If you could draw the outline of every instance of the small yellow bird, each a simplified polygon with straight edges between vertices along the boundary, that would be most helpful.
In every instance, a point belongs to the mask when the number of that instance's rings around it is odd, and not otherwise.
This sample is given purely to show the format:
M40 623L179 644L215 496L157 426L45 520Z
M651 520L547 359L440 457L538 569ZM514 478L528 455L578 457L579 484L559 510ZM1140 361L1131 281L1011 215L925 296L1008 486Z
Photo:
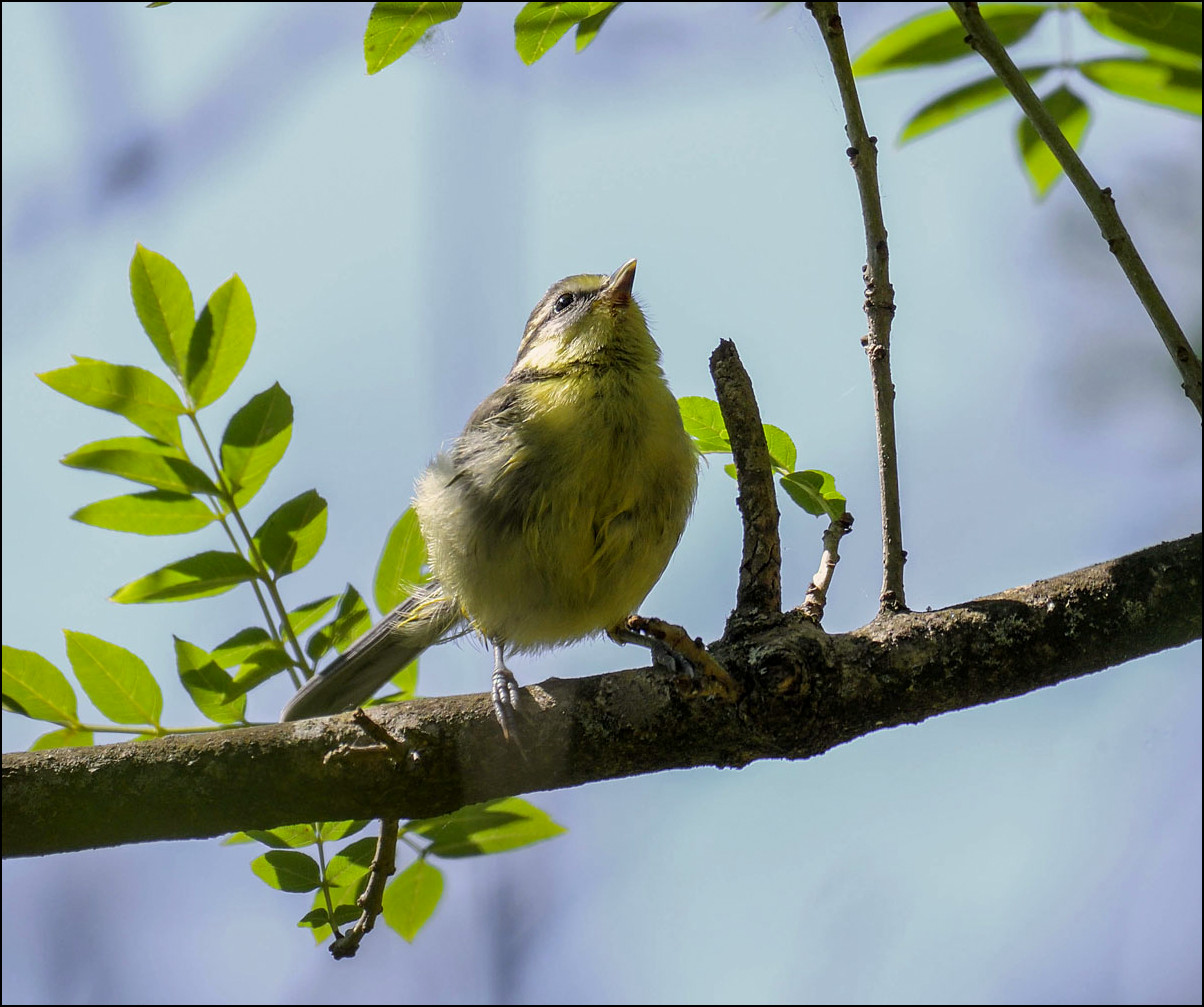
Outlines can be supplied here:
M696 493L698 456L660 366L660 353L632 291L636 268L633 258L609 276L589 274L568 277L551 286L529 317L515 362L503 384L477 407L460 436L431 463L416 485L414 505L428 549L432 578L296 693L281 713L283 722L337 712L361 703L427 647L470 628L491 641L494 658L491 698L506 737L512 734L519 687L505 663L505 652L536 650L605 632L630 642L620 625L636 610L663 572L686 524Z

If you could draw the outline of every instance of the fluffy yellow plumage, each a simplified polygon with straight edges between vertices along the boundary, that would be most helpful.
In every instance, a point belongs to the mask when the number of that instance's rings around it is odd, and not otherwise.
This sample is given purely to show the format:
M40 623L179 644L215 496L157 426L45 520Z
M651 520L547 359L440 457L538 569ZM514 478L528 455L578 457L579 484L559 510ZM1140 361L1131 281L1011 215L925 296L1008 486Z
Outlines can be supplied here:
M469 624L494 646L493 700L504 730L509 735L518 688L504 662L504 651L537 649L616 629L639 605L662 574L683 530L695 497L698 460L660 366L660 352L631 293L636 263L632 259L610 276L589 274L569 277L553 285L530 315L516 361L502 386L482 402L450 449L438 456L418 481L413 503L428 547L433 578L298 692L281 714L284 721L335 712L363 701L422 650Z

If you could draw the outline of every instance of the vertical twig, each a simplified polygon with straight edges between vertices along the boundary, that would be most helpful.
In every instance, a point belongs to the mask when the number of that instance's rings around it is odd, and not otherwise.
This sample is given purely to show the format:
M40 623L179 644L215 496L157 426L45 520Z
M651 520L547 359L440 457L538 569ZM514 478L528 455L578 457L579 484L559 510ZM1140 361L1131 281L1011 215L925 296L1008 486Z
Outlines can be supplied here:
M779 533L779 513L771 464L760 415L749 378L731 341L722 339L710 359L710 368L719 404L727 430L737 471L738 503L743 522L743 550L734 615L777 614L781 609L781 553Z
M863 342L869 360L874 394L883 536L883 584L879 602L883 611L906 610L903 570L906 554L903 548L894 412L894 389L890 372L890 331L895 309L893 288L889 280L887 232L884 225L877 176L876 137L869 135L863 117L836 3L808 3L826 44L846 116L846 132L850 145L847 152L857 181L866 237L867 259L863 270L868 330Z
M1181 376L1184 392L1200 414L1202 410L1201 364L1135 247L1119 215L1110 188L1101 189L989 26L982 18L977 3L950 2L951 7L967 31L967 43L981 55L1015 99L1039 136L1047 145L1091 212L1104 238L1154 325Z

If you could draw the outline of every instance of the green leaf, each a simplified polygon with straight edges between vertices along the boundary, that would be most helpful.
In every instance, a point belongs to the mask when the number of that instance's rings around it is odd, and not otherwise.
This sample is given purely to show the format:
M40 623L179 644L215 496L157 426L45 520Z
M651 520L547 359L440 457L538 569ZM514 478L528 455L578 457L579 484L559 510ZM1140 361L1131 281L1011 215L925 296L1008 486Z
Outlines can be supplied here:
M93 407L121 415L157 439L178 447L182 447L178 418L186 409L169 385L154 374L139 367L114 364L77 356L73 366L36 375L45 383L66 396Z
M274 642L250 655L243 661L234 677L235 688L244 693L249 691L287 669L296 666L296 662L285 651L282 644Z
M78 724L76 695L68 679L53 663L37 653L4 645L2 649L2 688L4 709L35 719L71 725Z
M902 144L989 106L1007 97L1009 92L996 76L989 76L943 94L921 108L905 124L897 141ZM1043 65L1025 68L1021 71L1030 84L1036 83L1051 67Z
M67 655L77 679L96 708L113 722L120 724L147 724L159 726L162 709L162 695L158 684L143 661L126 649L88 634L65 630Z
M697 449L701 453L726 453L731 451L730 441L718 402L708 398L695 396L678 398L679 407L686 432L693 438Z
M409 3L403 2L385 3L374 3L364 36L364 53L368 75L374 74L393 62L410 49L434 25L455 18L461 12L462 3L441 2Z
M965 41L966 31L954 13L948 8L918 15L891 29L871 43L854 61L851 69L859 76L923 65L937 64L972 55L973 51ZM1032 30L1048 9L1045 5L1016 3L994 3L980 7L982 16L1005 46L1018 42Z
M277 383L255 396L232 417L224 433L221 448L222 471L235 491L235 499L240 507L254 496L285 452L291 439L293 410L290 398Z
M229 673L218 664L209 653L199 647L174 636L178 675L181 682L200 712L209 719L221 724L229 724L245 721L246 692L237 690Z
M320 835L324 841L335 842L348 838L365 828L369 823L369 819L321 822Z
M306 653L312 660L317 660L333 647L340 652L370 628L371 620L368 608L357 590L349 584L340 601L335 617L326 625L312 635L306 646Z
M153 602L180 601L217 595L255 578L255 571L247 561L236 553L217 551L207 551L165 566L120 588L111 596L111 600L123 604Z
M278 849L292 849L310 846L315 844L317 840L317 835L312 825L305 823L288 826L284 826L269 830L247 830L245 834L248 838L267 846Z
M449 858L455 858L500 852L524 846L562 834L567 830L554 822L544 811L519 798L507 798L464 807L448 815L409 823L408 830L420 834L432 841L426 853Z
M256 325L250 296L241 279L235 274L212 293L196 324L189 349L185 384L192 399L198 409L210 404L222 396L245 365L254 341Z
M383 913L386 923L408 942L412 942L417 933L431 916L441 897L443 888L443 876L439 869L419 858L388 885L383 895Z
M414 588L426 582L430 577L421 570L428 558L425 544L415 510L411 507L404 512L391 529L377 565L374 582L374 598L378 611L383 614L387 613L407 598Z
M593 42L604 23L618 7L618 2L605 4L606 9L582 20L578 23L576 35L576 50L580 52Z
M846 510L846 498L836 490L834 479L831 474L818 470L805 470L784 476L780 481L783 488L795 503L809 513L816 516L826 515L835 520L843 516Z
M326 873L326 881L341 886L355 885L368 870L374 857L378 839L373 836L366 836L349 844L329 860Z
M159 489L180 493L202 492L217 495L218 489L204 472L191 463L180 448L147 437L116 437L89 443L64 456L60 461L65 466L115 475Z
M1132 59L1100 59L1077 64L1079 71L1090 80L1113 93L1150 104L1160 105L1201 116L1201 69L1176 66L1152 60Z
M95 501L75 511L70 518L81 523L110 530L147 535L170 535L187 533L201 529L218 518L204 502L189 495L158 490Z
M279 577L300 569L310 562L319 550L327 532L327 503L315 490L308 490L279 506L263 523L253 537L260 554L271 570Z
M517 51L525 64L530 65L540 58L573 26L609 12L615 5L614 3L566 2L556 3L531 2L524 6L517 16L514 25Z
M793 470L797 460L797 451L792 439L784 430L769 424L763 424L763 429L772 465L775 469L783 473L789 473Z
M162 360L177 377L184 376L195 319L193 300L188 284L179 269L167 258L138 244L129 268L131 295L141 324Z
M279 890L298 893L312 891L320 886L321 878L318 863L307 854L292 850L272 850L252 861L251 867L253 872L270 886Z
M289 614L289 622L294 634L298 636L321 619L324 615L330 611L339 599L339 595L331 595L305 604L293 609Z
M1092 28L1108 38L1145 49L1150 56L1160 61L1198 70L1201 66L1202 46L1202 26L1201 3L1078 3L1077 7Z
M246 627L227 639L210 651L211 656L225 669L236 666L264 647L276 645L267 631L261 627Z
M63 727L42 735L30 746L30 751L37 751L68 747L91 747L94 743L94 736L92 731L73 727Z
M1062 168L1050 150L1037 134L1026 116L1019 122L1017 140L1023 163L1036 190L1038 199L1043 198L1062 173ZM1088 107L1073 91L1063 85L1041 100L1072 147L1078 149L1089 123L1090 113Z

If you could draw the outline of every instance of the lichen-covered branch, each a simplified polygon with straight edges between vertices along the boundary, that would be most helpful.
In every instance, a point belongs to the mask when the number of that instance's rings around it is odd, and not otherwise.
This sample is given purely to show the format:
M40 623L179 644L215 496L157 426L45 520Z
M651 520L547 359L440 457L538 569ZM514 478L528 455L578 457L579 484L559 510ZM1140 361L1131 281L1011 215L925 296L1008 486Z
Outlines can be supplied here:
M760 414L749 377L741 362L733 342L722 339L710 359L710 368L720 408L729 437L737 475L738 493L737 503L743 520L743 547L733 619L738 621L759 616L779 614L781 607L781 552L779 532L779 513L771 463Z
M806 758L879 729L1017 695L1201 638L1201 535L1196 535L1063 575L934 612L882 614L862 629L830 637L795 612L762 631L711 645L717 657L745 685L738 703L694 688L662 670L646 668L572 680L553 679L526 689L522 724L526 756L503 739L487 694L420 700L373 708L373 717L395 743L385 744L364 731L352 715L136 743L8 754L3 759L3 855L25 856L142 841L209 837L237 830L322 820L429 817L487 799L697 765L737 766L762 758Z

